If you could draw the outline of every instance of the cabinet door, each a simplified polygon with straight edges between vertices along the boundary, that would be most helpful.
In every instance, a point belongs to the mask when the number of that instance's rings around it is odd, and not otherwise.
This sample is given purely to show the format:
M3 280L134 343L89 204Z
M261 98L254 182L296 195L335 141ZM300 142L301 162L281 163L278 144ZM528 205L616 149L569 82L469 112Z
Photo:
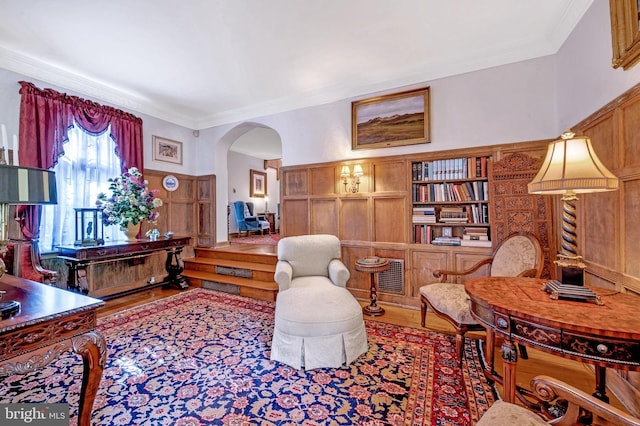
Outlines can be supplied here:
M479 253L471 253L459 252L454 254L455 266L455 271L462 271L470 268L478 262L492 256L489 249L485 254ZM455 282L462 283L469 279L481 276L489 276L489 265L485 265L473 273L463 276L458 276L454 277Z
M411 290L411 297L419 297L419 288L424 285L431 284L437 282L433 275L433 271L440 269L448 269L448 251L414 251L412 254L412 259L411 282L413 286Z

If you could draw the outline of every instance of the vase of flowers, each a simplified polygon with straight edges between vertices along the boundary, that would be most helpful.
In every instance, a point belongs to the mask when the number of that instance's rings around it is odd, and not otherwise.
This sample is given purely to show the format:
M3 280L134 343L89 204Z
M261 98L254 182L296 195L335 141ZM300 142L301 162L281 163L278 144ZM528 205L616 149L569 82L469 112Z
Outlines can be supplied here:
M156 197L158 191L147 189L148 181L142 179L142 175L136 167L132 167L120 176L109 180L109 189L112 193L109 197L104 193L100 193L96 202L96 207L101 208L104 225L118 225L127 236L127 241L136 241L136 236L139 232L141 223L146 220L155 224L159 214L155 209L162 205L162 200Z

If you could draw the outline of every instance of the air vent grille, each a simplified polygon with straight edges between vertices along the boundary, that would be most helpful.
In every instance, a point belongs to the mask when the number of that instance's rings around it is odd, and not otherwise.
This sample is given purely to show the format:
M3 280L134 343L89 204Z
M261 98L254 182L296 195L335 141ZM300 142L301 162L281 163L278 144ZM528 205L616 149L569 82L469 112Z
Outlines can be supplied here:
M402 294L404 289L404 259L389 259L389 270L378 274L378 291Z

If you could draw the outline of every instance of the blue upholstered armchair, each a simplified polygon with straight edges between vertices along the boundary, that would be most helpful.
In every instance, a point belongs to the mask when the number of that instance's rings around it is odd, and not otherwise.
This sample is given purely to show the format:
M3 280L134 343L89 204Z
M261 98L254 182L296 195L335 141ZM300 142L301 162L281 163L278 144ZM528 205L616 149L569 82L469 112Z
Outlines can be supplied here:
M240 236L242 232L247 232L247 236L250 231L260 231L261 234L264 234L264 230L270 230L270 224L264 216L256 216L253 211L254 205L250 202L237 201L233 203L238 227L238 235Z

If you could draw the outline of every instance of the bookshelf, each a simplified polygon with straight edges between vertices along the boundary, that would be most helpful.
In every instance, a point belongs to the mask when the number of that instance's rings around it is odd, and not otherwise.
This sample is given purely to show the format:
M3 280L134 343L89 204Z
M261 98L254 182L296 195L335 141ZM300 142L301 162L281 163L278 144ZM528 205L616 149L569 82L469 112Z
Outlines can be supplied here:
M489 209L489 180L490 156L474 156L426 161L415 161L411 162L412 232L412 243L417 244L427 244L445 246L491 247Z

